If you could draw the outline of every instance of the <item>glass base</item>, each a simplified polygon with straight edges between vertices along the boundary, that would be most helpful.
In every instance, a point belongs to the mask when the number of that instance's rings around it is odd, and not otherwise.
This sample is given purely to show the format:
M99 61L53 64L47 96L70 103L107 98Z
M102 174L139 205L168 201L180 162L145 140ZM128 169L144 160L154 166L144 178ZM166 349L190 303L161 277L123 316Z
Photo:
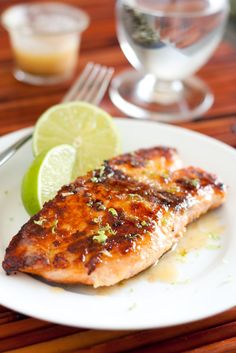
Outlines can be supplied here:
M72 78L73 72L74 71L70 71L65 73L61 75L55 75L49 76L51 75L46 76L31 74L22 70L18 68L15 68L13 74L15 78L19 81L33 85L34 85L38 86L59 84L64 82Z
M185 121L194 120L208 110L213 105L214 97L208 87L203 81L196 77L191 77L184 81L175 80L171 82L157 80L154 76L150 75L145 76L140 72L133 70L128 70L116 76L113 80L110 87L110 97L112 101L119 109L130 117L144 119L150 119L164 122Z

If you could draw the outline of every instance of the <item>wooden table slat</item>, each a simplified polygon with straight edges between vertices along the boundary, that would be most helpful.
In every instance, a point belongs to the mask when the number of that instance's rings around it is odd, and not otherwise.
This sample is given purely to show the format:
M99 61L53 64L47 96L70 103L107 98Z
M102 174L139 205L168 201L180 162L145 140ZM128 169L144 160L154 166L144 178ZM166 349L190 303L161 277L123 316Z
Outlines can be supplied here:
M208 136L214 137L215 138L232 146L232 147L236 147L236 115L231 117L223 117L220 119L206 119L194 122L182 123L177 125L205 134L205 131L208 131Z
M24 315L10 311L5 311L7 312L0 313L0 325L1 325L18 320L22 319L23 317L24 319Z
M163 349L162 342L168 347L174 342L173 346L179 347L181 342L190 337L192 338L196 334L204 332L209 332L209 337L221 334L221 330L223 329L226 338L231 337L232 331L235 332L236 318L236 307L227 312L228 316L224 314L218 315L207 319L192 323L191 325L187 324L174 327L170 327L161 329L140 331L134 332L127 336L87 348L79 351L81 353L104 353L102 352L116 353L123 352L125 349L136 353L151 352L154 347L159 348L161 353L166 353ZM195 341L199 342L199 337L197 337ZM180 350L172 353L181 352L184 350ZM140 350L137 348L145 346ZM146 347L148 343L149 348ZM190 341L194 344L193 340Z
M44 336L40 336L43 342L38 344L30 345L25 344L24 348L16 349L9 350L9 348L4 351L6 353L33 353L37 352L58 353L70 352L74 351L78 351L83 348L89 346L94 345L100 342L109 341L117 337L123 337L129 334L129 331L102 331L91 330L87 331L84 331L71 335L61 338L55 339L45 342Z
M30 318L26 318L24 319L23 319L3 324L0 325L0 340L4 338L8 338L13 336L15 335L19 335L23 333L31 332L38 329L45 328L43 327L56 326L51 323L44 321L43 321L36 319Z
M228 324L202 330L190 334L186 334L186 333L182 336L175 338L171 340L161 342L155 345L155 347L159 349L161 353L180 353L190 349L193 347L196 347L208 345L221 339L226 339L231 338L236 336L236 321ZM144 348L135 350L136 353L151 353L153 349L153 346L145 347Z
M216 342L212 344L194 349L184 352L186 353L235 353L236 351L236 337L225 340Z
M100 331L100 337L106 337L106 343L98 344L102 341L97 339L97 335L94 336L93 331L81 331L81 333L77 333L78 329L68 328L65 331L62 326L55 325L44 330L38 330L35 334L32 330L43 327L49 326L51 324L32 319L28 321L28 333L25 335L20 335L20 331L15 331L17 342L13 339L3 340L0 341L0 352L4 352L10 350L12 345L20 347L23 341L25 346L29 345L25 353L32 352L36 349L45 349L49 353L57 352L59 346L63 353L68 349L68 342L70 342L70 348L79 350L84 353L95 352L93 353L108 352L112 353L117 352L121 352L125 349L134 349L138 352L136 348L147 344L161 342L174 337L179 336L174 342L174 346L179 347L179 342L185 342L186 334L205 328L209 328L209 334L205 335L200 331L200 337L211 337L224 331L224 338L232 334L232 329L235 334L236 322L236 307L226 313L188 325L188 324L175 327L156 330L139 331L130 333L128 331L118 332L110 332L107 337L107 331ZM55 331L57 331L59 336L65 334L65 338L54 339L53 341L36 344L39 338L44 341L52 339ZM192 337L197 336L195 339L200 342L198 335L193 333L190 337L189 341L193 342ZM88 343L93 348L83 349ZM4 328L6 333L11 324ZM22 332L27 331L24 324ZM27 320L22 320L21 323L27 323ZM21 352L21 347L15 351ZM172 341L168 341L168 348L170 344ZM19 326L21 331L23 326ZM2 326L0 332L3 333ZM185 334L184 339L181 335ZM161 346L163 351L164 346ZM39 326L37 328L37 321ZM77 332L73 335L71 334Z
M23 347L29 346L33 344L36 344L43 341L48 341L55 342L58 337L62 340L64 336L70 335L76 332L85 330L64 326L54 325L46 327L40 327L36 330L32 331L31 330L21 333L23 334L16 335L6 338L0 339L0 352L2 353L11 350L17 349Z

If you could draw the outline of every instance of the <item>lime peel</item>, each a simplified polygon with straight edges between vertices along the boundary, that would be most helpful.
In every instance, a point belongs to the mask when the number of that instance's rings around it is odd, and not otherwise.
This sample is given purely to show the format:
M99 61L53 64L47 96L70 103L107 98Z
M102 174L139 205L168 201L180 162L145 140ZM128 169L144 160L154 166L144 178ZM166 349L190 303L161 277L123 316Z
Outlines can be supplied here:
M48 201L54 197L59 189L65 184L71 182L73 169L76 157L76 149L72 146L65 144L63 144L44 151L37 156L25 174L22 182L21 191L22 201L27 212L32 215L38 212L46 201Z

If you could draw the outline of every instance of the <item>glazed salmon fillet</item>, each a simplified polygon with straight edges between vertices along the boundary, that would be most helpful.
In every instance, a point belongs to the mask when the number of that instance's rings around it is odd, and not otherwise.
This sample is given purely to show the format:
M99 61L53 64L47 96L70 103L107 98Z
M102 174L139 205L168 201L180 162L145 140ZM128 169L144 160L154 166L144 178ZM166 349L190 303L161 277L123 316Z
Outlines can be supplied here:
M30 219L13 238L6 252L3 267L8 274L19 271L34 274L53 282L76 284L81 283L91 285L95 287L113 285L123 280L133 276L156 263L161 256L173 246L184 233L187 224L191 222L210 209L220 206L225 201L226 189L223 183L218 181L217 177L198 168L192 167L180 169L182 164L175 149L160 147L154 147L119 156L105 162L102 167L78 178L72 183L63 187L52 201L47 202L41 211Z

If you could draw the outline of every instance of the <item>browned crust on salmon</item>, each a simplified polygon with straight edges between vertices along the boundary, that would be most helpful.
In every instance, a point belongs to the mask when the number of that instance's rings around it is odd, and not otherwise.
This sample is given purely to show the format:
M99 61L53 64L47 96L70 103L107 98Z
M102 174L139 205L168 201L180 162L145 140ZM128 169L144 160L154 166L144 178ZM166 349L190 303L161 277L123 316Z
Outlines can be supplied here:
M7 250L3 265L4 270L8 273L19 271L36 274L55 282L66 283L79 283L92 284L96 287L103 285L110 285L132 276L156 262L161 255L173 245L184 230L186 225L201 214L211 208L218 207L225 199L225 187L215 176L197 168L191 167L179 170L175 170L180 163L176 150L158 147L120 156L104 163L102 167L79 178L73 183L62 188L54 199L45 204L42 210L25 224L20 231L12 240Z

